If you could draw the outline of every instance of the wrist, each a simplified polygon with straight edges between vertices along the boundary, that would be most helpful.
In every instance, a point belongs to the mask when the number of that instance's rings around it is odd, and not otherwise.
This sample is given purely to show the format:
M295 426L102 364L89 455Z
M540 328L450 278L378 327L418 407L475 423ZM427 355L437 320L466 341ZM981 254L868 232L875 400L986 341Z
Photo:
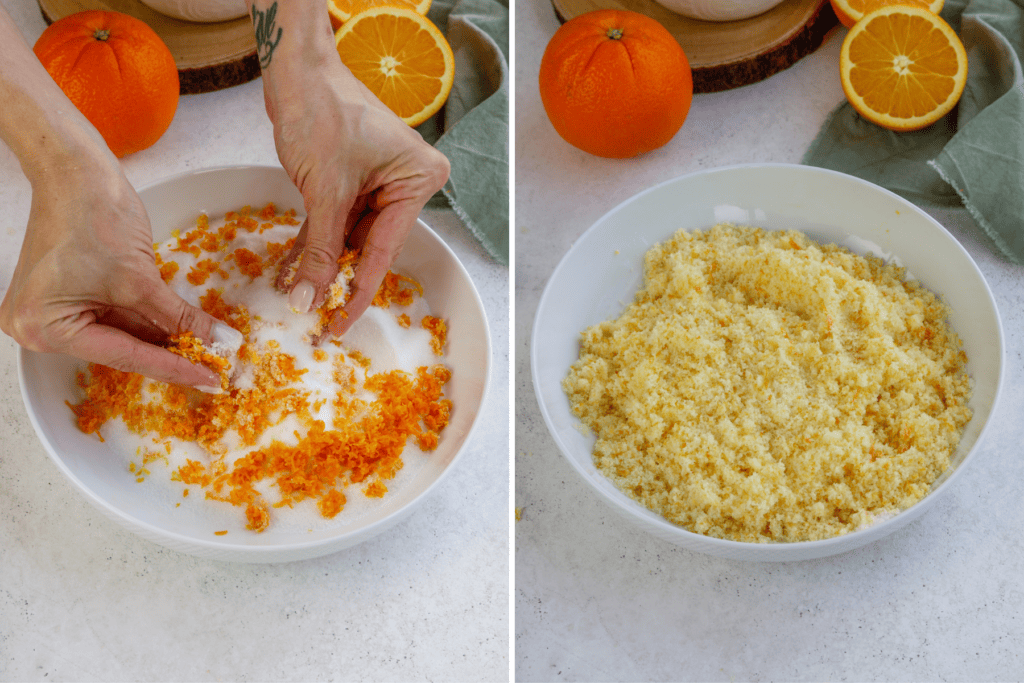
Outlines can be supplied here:
M96 129L64 94L36 58L8 17L0 11L0 39L9 49L0 73L0 136L17 157L25 174L33 184L54 175L66 176L68 171L75 171L82 166L89 166L96 173L103 173L102 169L115 169L120 172L119 164Z
M299 75L305 70L316 69L338 59L330 21L322 0L253 0L249 8L255 34L257 53L264 78L277 79Z
M102 138L88 122L83 120L86 125L78 125L69 117L45 127L45 132L37 133L34 140L30 142L28 149L19 156L23 170L33 187L55 180L65 182L68 177L92 177L95 181L122 175L120 164Z

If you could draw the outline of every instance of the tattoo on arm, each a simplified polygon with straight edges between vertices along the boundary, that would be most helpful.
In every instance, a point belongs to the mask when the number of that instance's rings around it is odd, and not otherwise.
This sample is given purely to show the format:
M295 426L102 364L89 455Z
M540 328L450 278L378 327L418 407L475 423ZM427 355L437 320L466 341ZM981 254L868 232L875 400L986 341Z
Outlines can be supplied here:
M260 10L253 3L252 10L252 15L254 26L257 52L261 69L265 69L270 65L273 53L280 41L283 29L276 26L276 15L278 4L276 0L265 12ZM276 27L276 35L273 33Z

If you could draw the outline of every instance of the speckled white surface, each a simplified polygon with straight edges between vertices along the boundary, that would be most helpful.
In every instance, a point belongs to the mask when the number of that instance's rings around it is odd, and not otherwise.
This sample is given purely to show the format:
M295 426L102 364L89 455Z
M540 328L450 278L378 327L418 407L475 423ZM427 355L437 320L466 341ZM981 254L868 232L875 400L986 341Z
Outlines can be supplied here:
M13 340L0 338L0 681L122 681L507 680L509 668L508 435L508 269L493 262L450 211L426 211L422 217L453 248L477 284L488 315L494 352L491 386L480 425L457 468L410 519L366 543L320 559L280 565L244 565L202 560L167 550L128 533L105 518L73 490L47 456L29 424L19 393ZM221 92L183 98L170 129L155 146L123 160L128 177L137 186L190 169L229 164L277 163L269 122L264 112L261 82L257 81ZM0 144L0 287L5 288L14 269L31 193L12 153ZM45 27L34 0L1 0L31 43Z
M1024 485L1024 267L1007 262L970 218L958 212L932 212L970 252L990 284L1003 319L1007 345L1006 387L991 429L972 466L947 498L916 522L874 545L822 560L763 565L717 559L683 550L634 530L593 496L559 453L542 422L531 385L528 342L536 306L548 276L575 239L605 212L649 185L687 172L744 162L798 162L829 111L843 99L836 69L842 33L834 33L822 49L764 82L728 92L696 96L684 128L666 147L633 161L602 160L573 149L559 139L544 115L535 83L543 48L558 25L547 0L516 2L516 64L515 501L523 516L515 525L515 673L520 681L769 681L773 680L926 681L1020 680L1024 675L1024 542L1024 503L1019 493Z

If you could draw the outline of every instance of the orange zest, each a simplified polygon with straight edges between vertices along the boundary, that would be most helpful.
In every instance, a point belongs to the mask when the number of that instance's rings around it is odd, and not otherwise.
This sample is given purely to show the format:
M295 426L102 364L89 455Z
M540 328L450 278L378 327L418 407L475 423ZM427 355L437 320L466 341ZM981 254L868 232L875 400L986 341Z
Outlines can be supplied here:
M208 368L219 376L222 390L226 390L230 382L229 372L231 368L230 360L210 352L205 347L202 341L191 332L187 332L171 336L169 341L168 350L195 364L200 364Z
M131 433L148 436L164 448L139 447L129 470L139 483L147 480L152 462L160 460L169 465L174 439L199 445L205 457L173 466L171 478L188 487L202 487L206 498L240 507L247 528L260 533L273 523L273 508L311 500L322 517L333 518L346 507L345 487L359 483L364 496L381 497L389 491L386 483L403 467L402 454L410 438L422 451L434 450L449 420L452 402L443 396L452 372L441 364L420 367L415 371L370 372L371 360L355 350L314 350L314 363L334 362L328 369L334 388L315 397L303 384L307 370L275 340L262 342L251 333L265 322L242 306L227 303L219 289L210 286L198 299L203 310L241 332L246 340L231 359L211 353L192 332L171 336L166 348L192 362L207 366L221 377L222 393L213 395L93 364L76 378L85 397L77 404L68 403L80 431L103 438L99 430L110 420L120 419ZM279 216L273 204L256 211L248 207L228 214L224 227L213 231L206 216L198 217L195 227L172 238L173 251L203 256L213 250L221 260L203 259L253 277L263 276L262 267L280 262L291 246L286 243L264 250L232 249L230 242L239 230L256 231L267 223L297 225L293 211ZM413 279L388 272L375 300L376 305L410 305L424 290ZM446 321L428 315L422 324L432 332L431 346L440 354L444 350ZM235 363L252 376L243 386L232 386L228 379ZM272 438L266 432L290 417L298 426ZM339 267L350 269L359 254L346 250L339 259ZM279 494L273 503L264 498L266 483ZM326 420L321 410L329 405L332 410ZM158 260L161 268L175 262Z
M928 10L910 6L888 5L867 14L850 29L841 47L840 74L843 88L850 105L864 118L888 129L899 131L918 130L936 122L953 109L963 92L967 75L967 56L963 45L951 27L942 19Z
M431 346L435 354L440 356L443 355L447 337L447 327L446 323L443 319L428 315L423 318L420 325L431 333Z

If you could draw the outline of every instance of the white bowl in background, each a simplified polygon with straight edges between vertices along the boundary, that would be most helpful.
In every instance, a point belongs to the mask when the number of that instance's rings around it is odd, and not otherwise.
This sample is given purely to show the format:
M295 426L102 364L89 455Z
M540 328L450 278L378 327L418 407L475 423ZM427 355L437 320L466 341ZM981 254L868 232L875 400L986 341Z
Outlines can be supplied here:
M248 14L248 3L244 0L140 0L146 5L158 12L167 16L182 20L203 23L212 23L236 19Z
M779 4L784 0L656 0L659 4L672 11L692 19L711 21L732 21L750 18L766 12Z
M126 466L130 454L112 452L113 444L82 433L65 402L78 403L82 395L75 376L86 364L68 356L19 350L18 367L22 395L33 426L51 458L79 491L109 518L142 537L169 548L205 558L245 562L283 562L325 555L367 540L406 518L442 480L465 450L487 391L491 351L488 325L479 294L458 258L430 228L420 221L414 226L393 269L419 280L432 313L448 321L448 346L444 362L453 372L444 394L453 402L450 423L441 434L440 443L417 472L395 488L390 481L388 494L356 519L346 519L345 509L332 521L310 532L270 528L259 534L242 530L217 537L214 532L224 528L224 519L243 515L241 509L222 503L176 508L167 472L152 465L153 474L143 483L137 482ZM214 219L245 205L262 206L269 202L304 213L302 197L281 167L242 166L188 172L144 187L139 193L147 209L157 243L169 238L173 229L190 229L201 211Z
M602 217L575 242L550 277L537 308L531 342L532 377L541 413L560 451L592 490L630 523L664 540L690 550L733 559L757 561L803 560L836 554L873 542L912 522L936 503L963 471L978 448L1000 393L1004 361L1004 340L999 316L991 291L970 255L940 224L912 204L885 189L849 175L808 166L761 164L728 167L695 173L659 184L625 201ZM924 285L941 296L952 308L950 323L963 341L974 391L968 407L974 411L948 469L933 485L928 495L906 511L868 528L824 541L760 544L724 540L693 533L648 510L618 490L593 464L592 449L595 440L574 415L560 383L579 354L580 332L592 325L619 316L643 282L643 254L681 229L707 229L722 221L773 229L795 229L822 243L833 242L864 255L869 247L877 256L895 257Z

